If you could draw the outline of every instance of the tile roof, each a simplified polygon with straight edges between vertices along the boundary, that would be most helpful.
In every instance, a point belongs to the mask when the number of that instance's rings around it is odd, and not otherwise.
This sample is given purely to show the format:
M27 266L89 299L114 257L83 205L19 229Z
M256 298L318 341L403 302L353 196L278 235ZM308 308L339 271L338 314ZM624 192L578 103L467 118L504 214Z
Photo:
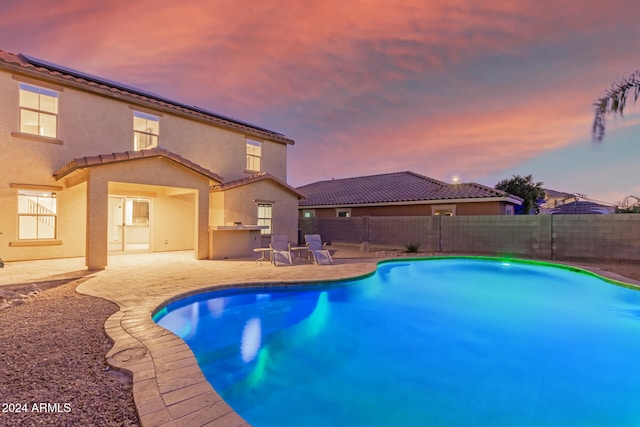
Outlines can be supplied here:
M300 199L304 199L304 195L288 184L272 175L265 172L261 172L246 178L230 181L216 185L211 186L211 191L214 192L225 191L230 189L265 180L270 180L296 195Z
M163 157L186 167L214 181L222 182L223 178L215 173L196 164L178 155L161 148L153 148L153 149L137 151L130 151L119 153L104 154L95 156L74 159L63 166L54 173L55 180L59 180L67 176L76 171L89 167L145 158Z
M221 127L229 128L256 136L287 144L294 144L294 141L277 132L272 131L214 113L201 108L180 103L139 89L57 65L20 54L14 54L0 49L0 68L4 67L23 74L99 93L111 97L124 98L131 102L162 110L167 110L177 113L185 114L195 118L202 119Z
M298 187L299 191L305 195L306 199L298 204L302 206L334 206L364 204L374 204L429 201L443 201L457 199L502 198L509 199L518 205L520 198L489 187L474 183L466 183L450 184L409 171L400 172L333 180L322 181Z
M615 213L615 206L609 206L589 201L574 201L548 210L549 213L554 214L559 214L563 215L570 214L606 214Z

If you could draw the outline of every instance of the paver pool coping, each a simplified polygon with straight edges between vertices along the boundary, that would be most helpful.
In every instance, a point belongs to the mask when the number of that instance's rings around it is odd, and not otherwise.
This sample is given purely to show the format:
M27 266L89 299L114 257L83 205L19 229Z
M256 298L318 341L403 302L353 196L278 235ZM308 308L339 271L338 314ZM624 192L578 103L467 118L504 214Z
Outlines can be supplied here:
M374 273L377 259L355 260L337 260L335 265L323 266L308 264L287 267L259 266L253 260L237 261L199 261L178 254L176 258L156 259L153 264L140 266L133 262L129 266L124 258L118 261L122 264L94 274L92 278L78 286L78 292L110 300L118 304L120 309L105 322L105 331L114 341L114 345L107 355L107 363L132 375L134 400L142 426L249 426L246 422L228 406L209 384L202 373L192 352L183 340L155 323L151 316L160 305L174 298L209 290L253 284L273 286L312 281L316 282L348 279Z
M297 283L314 283L350 279L373 274L379 264L397 260L405 261L425 258L363 259L339 260L332 266L300 265L289 267L257 266L254 261L196 261L183 255L177 255L164 260L156 258L147 265L125 259L114 268L96 273L91 279L79 285L77 290L82 293L110 300L118 304L120 309L105 322L105 331L114 341L114 345L107 355L109 365L132 374L134 400L142 426L249 426L247 422L230 408L205 379L191 350L183 340L154 322L151 317L158 309L169 302L191 295L224 288L247 286L279 286ZM640 283L607 272L597 271L570 263L559 264L517 259L512 261L558 266L595 275L613 284L638 288ZM436 256L435 258L479 258L459 256L446 257ZM497 259L493 257L479 257L487 259Z

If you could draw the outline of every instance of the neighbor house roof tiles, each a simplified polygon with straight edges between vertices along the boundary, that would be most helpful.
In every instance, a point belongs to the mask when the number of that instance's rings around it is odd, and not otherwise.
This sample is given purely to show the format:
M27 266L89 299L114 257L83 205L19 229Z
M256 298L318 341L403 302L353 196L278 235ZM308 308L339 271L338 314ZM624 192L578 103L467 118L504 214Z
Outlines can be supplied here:
M184 104L132 87L37 59L0 50L0 67L8 68L13 72L37 78L42 78L65 85L80 88L112 97L121 98L133 103L161 110L170 111L213 123L221 127L232 129L254 136L268 139L287 144L293 144L294 141L277 132L272 131L238 120L226 117L201 108Z
M564 204L549 210L549 213L554 214L607 214L615 213L615 206L609 206L589 201L580 200Z
M472 183L466 183L450 184L409 171L340 179L336 179L312 183L298 188L301 193L305 195L305 200L299 203L300 206L340 206L429 201L461 199L508 198L517 204L522 201L517 197L506 193L480 184Z

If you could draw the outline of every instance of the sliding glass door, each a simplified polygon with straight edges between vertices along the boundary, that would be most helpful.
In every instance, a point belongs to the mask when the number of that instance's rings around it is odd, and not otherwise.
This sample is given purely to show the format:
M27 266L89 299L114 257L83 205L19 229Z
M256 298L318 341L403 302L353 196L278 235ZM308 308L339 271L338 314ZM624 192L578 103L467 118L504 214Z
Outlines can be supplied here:
M109 210L108 226L109 252L135 251L146 251L150 250L150 220L151 200L145 198L110 196L108 208Z

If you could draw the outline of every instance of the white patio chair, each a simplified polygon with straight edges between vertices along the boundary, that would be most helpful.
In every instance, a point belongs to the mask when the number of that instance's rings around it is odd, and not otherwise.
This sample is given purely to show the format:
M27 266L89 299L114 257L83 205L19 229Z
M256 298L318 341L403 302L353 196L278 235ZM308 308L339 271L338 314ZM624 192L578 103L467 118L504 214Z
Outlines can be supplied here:
M271 240L270 247L272 250L272 257L271 259L274 265L278 266L281 265L293 265L290 248L287 235L272 235Z
M309 235L305 235L305 241L307 245L308 250L311 254L315 263L325 265L329 264L333 264L332 258L329 252L323 243L319 234L313 234Z

